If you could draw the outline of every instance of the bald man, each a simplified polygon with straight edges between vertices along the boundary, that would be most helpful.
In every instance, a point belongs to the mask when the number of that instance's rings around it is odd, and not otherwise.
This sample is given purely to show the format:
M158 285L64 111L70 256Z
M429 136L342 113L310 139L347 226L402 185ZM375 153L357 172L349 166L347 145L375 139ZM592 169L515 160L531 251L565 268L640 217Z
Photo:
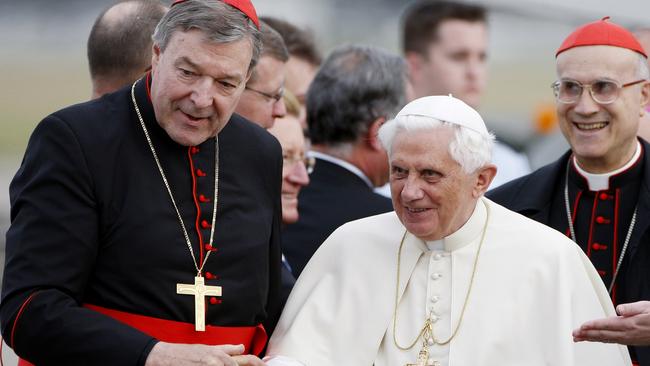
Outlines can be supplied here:
M157 24L167 11L167 7L158 1L150 0L131 0L120 2L108 8L98 16L93 26L87 42L87 54L92 85L92 98L94 99L132 83L143 75L146 70L150 67L152 54L152 41L151 37Z

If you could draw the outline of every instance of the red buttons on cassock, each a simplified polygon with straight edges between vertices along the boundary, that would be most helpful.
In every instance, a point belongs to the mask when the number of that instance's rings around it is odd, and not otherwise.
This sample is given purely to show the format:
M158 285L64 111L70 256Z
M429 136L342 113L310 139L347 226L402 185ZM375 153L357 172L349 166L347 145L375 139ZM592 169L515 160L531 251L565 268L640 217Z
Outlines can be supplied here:
M197 169L196 171L196 175L200 177L205 177L207 174L200 169Z
M605 276L606 275L606 271L602 270L598 270L598 274L601 276Z
M209 251L214 252L218 251L218 248L215 247L210 244L205 244L204 246L205 250ZM215 279L219 276L215 276L213 278Z
M199 201L203 203L208 203L212 200L211 199L202 194L200 194L199 197Z
M597 216L595 220L598 224L609 224L611 221L602 216Z
M191 154L197 154L199 152L199 148L197 147L191 147L190 150Z
M203 229L207 229L211 227L210 222L209 224L207 220L202 220L201 222L201 226Z
M606 250L608 247L609 246L598 243L593 243L592 246L593 249L596 250Z
M214 277L214 275L210 272L206 272L205 275L206 279L213 279Z
M211 302L209 303L213 305L220 304L222 301L214 297L211 297L209 301Z

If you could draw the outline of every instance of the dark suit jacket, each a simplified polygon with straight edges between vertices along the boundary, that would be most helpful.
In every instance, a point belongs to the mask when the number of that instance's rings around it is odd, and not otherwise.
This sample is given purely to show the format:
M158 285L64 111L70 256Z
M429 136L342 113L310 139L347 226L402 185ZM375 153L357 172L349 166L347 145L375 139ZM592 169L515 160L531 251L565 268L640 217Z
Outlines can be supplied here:
M309 260L324 240L337 228L347 222L373 215L387 212L392 210L391 200L374 192L361 178L343 167L318 158L315 169L310 178L310 184L302 189L299 198L299 221L286 227L282 233L283 252L292 268L294 274L297 278Z
M563 195L563 184L566 165L571 154L570 150L556 161L531 173L488 192L487 197L508 208L544 224L549 224L551 215L551 204L559 195ZM631 301L650 300L650 144L641 140L645 153L643 158L644 172L639 194L637 221L630 239L629 248L630 261L627 267L625 276L626 282L624 298ZM650 366L650 347L634 347L641 366ZM557 230L564 231L564 227L552 227Z

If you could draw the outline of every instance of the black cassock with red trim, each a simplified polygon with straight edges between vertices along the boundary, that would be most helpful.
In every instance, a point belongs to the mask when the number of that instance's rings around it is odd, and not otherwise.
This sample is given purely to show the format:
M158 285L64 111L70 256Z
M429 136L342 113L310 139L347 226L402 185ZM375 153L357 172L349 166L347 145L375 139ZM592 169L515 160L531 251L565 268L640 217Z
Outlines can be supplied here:
M178 219L135 112L129 87L97 100L63 109L45 118L34 131L21 166L10 186L12 224L7 234L6 262L2 294L1 315L3 336L21 357L37 365L143 365L156 339L96 310L97 306L113 311L185 323L194 328L194 297L176 294L177 283L193 284L196 271ZM263 129L235 114L219 135L219 189L214 243L209 242L214 198L215 144L212 138L194 148L176 144L157 123L144 78L135 87L136 99L186 227L198 262L211 250L204 272L206 286L222 286L222 297L206 297L206 325L210 326L254 328L262 323L269 331L279 310L281 254L279 233L281 221L280 193L282 156L278 142Z
M551 227L570 236L564 193L568 163L568 183L569 201L577 242L589 257L608 288L617 269L618 273L612 292L612 300L616 304L650 299L650 158L648 142L640 140L641 152L640 157L626 169L610 177L607 189L594 191L589 189L587 180L577 170L572 162L571 150L556 161L529 174L497 188L487 193L488 198L510 209ZM630 346L631 357L642 366L650 366L650 346ZM619 268L618 263L622 253L635 208L638 214L624 255Z

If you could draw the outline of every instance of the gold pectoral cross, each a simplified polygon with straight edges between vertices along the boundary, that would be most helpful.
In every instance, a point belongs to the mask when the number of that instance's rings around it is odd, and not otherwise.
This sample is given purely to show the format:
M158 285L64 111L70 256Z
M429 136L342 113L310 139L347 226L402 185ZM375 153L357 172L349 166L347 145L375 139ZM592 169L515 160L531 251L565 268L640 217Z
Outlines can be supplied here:
M177 284L177 294L186 295L194 295L195 299L195 331L205 331L205 296L222 296L222 288L219 286L206 286L204 282L204 278L200 276L197 276L193 285L189 284Z
M408 364L405 366L427 366L428 356L428 349L424 346L419 353L415 364Z

